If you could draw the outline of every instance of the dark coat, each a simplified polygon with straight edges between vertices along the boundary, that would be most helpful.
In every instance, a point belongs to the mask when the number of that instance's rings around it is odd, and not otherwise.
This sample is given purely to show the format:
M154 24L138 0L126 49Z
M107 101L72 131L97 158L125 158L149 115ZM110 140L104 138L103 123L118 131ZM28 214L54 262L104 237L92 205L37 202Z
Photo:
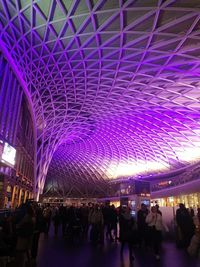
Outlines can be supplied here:
M119 238L120 242L135 243L137 242L138 234L137 236L136 224L135 219L132 217L124 216L123 214L121 215L120 215L119 219L120 233Z

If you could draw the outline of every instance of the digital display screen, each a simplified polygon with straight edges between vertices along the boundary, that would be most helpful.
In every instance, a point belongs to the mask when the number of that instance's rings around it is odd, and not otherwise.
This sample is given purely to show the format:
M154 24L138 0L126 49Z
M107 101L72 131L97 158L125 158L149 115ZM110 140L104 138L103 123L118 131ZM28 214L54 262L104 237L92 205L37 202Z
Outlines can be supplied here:
M150 200L149 199L145 199L140 202L146 205L146 206L150 206Z
M0 153L1 158L1 162L2 162L13 167L15 164L16 153L16 149L10 145L6 142L5 141L3 148L2 156Z

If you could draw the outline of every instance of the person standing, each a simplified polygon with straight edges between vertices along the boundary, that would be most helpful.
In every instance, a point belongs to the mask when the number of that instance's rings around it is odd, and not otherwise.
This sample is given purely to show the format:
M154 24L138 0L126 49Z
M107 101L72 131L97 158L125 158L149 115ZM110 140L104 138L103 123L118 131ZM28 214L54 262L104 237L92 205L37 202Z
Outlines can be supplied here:
M136 225L135 221L130 212L131 211L129 207L126 208L123 208L119 217L119 230L120 228L119 236L119 240L121 243L121 248L120 252L122 259L123 257L123 253L125 244L128 244L129 252L129 259L131 263L134 259L133 252L133 244L135 243L136 233Z
M154 205L151 209L150 213L146 216L146 222L148 225L148 229L149 233L150 243L154 251L156 259L159 260L160 258L160 253L162 238L162 232L163 226L162 217L155 206Z
M178 228L179 236L178 245L181 247L188 247L190 243L191 239L194 234L195 227L193 221L193 220L188 211L183 203L180 203L179 205L179 209L177 209L176 214L176 220Z
M51 223L51 219L52 213L51 209L50 204L46 204L48 205L44 208L43 212L43 216L45 224L45 233L48 234L49 232L50 227Z
M197 213L194 217L193 215L193 222L195 226L196 229L197 227L200 231L200 208L197 208Z
M89 220L92 226L90 233L90 239L94 245L99 243L103 244L104 240L103 233L104 227L103 214L101 209L99 205L97 204L96 204L93 210L90 215Z
M55 236L57 236L60 222L60 218L59 209L56 205L56 207L54 207L52 214L52 218L54 226L54 232Z
M148 224L146 222L146 218L149 212L146 205L143 203L141 204L141 208L137 213L137 222L138 230L139 244L141 248L144 245L146 248L148 244L147 236L148 238Z
M62 235L64 236L65 234L67 222L67 214L66 207L63 206L63 203L59 208L60 220L62 227Z

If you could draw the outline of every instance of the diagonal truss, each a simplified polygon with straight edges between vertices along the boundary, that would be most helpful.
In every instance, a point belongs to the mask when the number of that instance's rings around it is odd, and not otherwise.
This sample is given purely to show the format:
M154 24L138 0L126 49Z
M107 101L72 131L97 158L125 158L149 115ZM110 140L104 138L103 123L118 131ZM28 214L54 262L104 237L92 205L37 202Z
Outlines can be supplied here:
M0 0L0 41L5 45L26 82L33 103L37 127L37 181L38 193L42 192L47 174L47 190L56 187L61 194L75 195L82 194L83 196L107 193L109 189L107 181L116 177L115 170L120 166L133 165L143 175L161 172L161 164L165 172L186 166L200 157L200 106L199 102L200 92L200 4L198 0L141 0L42 0L38 1L24 0ZM143 165L145 172L139 169Z

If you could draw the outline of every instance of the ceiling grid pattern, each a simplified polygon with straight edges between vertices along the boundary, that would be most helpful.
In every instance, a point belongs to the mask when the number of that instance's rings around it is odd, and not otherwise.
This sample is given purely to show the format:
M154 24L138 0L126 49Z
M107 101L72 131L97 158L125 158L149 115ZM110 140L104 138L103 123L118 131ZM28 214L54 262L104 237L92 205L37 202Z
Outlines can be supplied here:
M127 175L139 176L158 175L185 167L200 159L200 67L200 2L196 0L84 0L42 0L38 1L22 0L0 0L0 41L5 45L22 75L30 92L37 122L37 180L39 191L43 190L47 174L46 191L56 190L61 195L73 196L82 194L82 196L107 194L109 190L107 181L122 177L127 165L133 167Z

